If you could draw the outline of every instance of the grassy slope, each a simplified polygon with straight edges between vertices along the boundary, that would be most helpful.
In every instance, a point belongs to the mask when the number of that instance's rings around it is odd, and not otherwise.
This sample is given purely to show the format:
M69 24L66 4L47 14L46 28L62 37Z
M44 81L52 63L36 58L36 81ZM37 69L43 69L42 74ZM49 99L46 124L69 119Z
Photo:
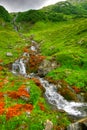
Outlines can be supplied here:
M31 130L42 130L44 127L44 122L48 119L52 121L55 127L58 125L62 127L64 127L68 125L70 123L65 113L63 114L59 113L61 112L52 111L50 107L46 102L43 96L42 95L42 91L30 80L25 80L25 78L19 76L17 77L15 76L4 67L4 65L8 64L15 61L17 58L21 56L23 52L23 47L24 49L27 43L28 46L29 42L28 38L24 40L24 37L20 37L20 36L17 32L13 30L13 28L11 24L5 23L3 26L1 21L0 28L0 129L3 130L21 130L22 128L22 127L26 130L30 129ZM18 90L22 85L30 88L30 100L27 102L24 100L20 98L16 99L9 97L7 93L10 92L14 93L12 92L18 91ZM8 121L8 111L12 109L12 116L13 115L15 115L17 111L15 109L15 105L19 105L17 104L32 104L34 108L30 116L30 119L29 116L25 113L27 112L22 112L22 114L18 116L12 117L11 116L9 112L9 115L10 119ZM11 57L7 57L5 53L10 52L14 55ZM44 108L44 110L41 110L40 106L37 104L41 103ZM61 118L61 121L58 122L58 118ZM4 109L3 110L2 105L4 105ZM11 107L13 106L14 107L13 110Z
M58 62L62 66L53 71L48 74L48 76L50 76L54 78L55 79L63 79L67 81L70 85L76 85L77 87L81 87L85 89L87 89L87 51L86 52L87 44L87 19L76 19L78 20L67 21L69 22L51 23L47 23L39 22L35 24L33 28L29 30L29 33L24 34L27 36L29 36L31 34L35 34L35 38L37 41L41 41L42 39L43 43L41 45L42 54L47 56L49 58L55 57Z
M10 61L14 61L14 59L18 57L20 54L21 48L19 51L18 48L20 48L25 44L22 40L22 39L18 34L18 33L14 31L12 26L10 24L6 23L5 24L4 26L0 25L0 59L2 59L4 64L9 63L9 61L12 62ZM11 52L13 55L13 57L7 57L6 54L7 52Z

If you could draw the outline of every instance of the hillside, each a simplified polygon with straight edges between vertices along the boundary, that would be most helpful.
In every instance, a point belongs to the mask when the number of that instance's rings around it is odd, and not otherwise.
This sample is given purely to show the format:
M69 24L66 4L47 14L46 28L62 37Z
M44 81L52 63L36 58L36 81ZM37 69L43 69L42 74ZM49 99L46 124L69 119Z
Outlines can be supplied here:
M36 10L30 10L25 12L19 13L18 14L17 21L20 22L24 21L27 22L25 21L29 22L34 23L38 21L50 21L55 22L62 21L66 21L70 19L87 17L87 6L86 8L87 3L86 5L87 2L82 2L77 4L73 4L71 0L71 2L66 1L64 2L59 2L54 5L52 5L42 8L44 9Z
M76 120L86 118L87 116L87 54L87 14L86 5L82 2L78 4L73 4L69 2L61 2L44 8L39 10L30 10L25 12L19 13L9 14L3 10L0 11L2 15L0 21L0 130L42 130L49 126L49 130L51 126L55 130L66 130L70 124L75 122ZM12 17L14 19L10 22L3 17L7 16L7 15ZM83 102L83 106L81 103L79 108L79 102ZM79 127L83 128L83 124ZM81 115L77 113L82 112ZM58 106L56 104L59 102ZM3 22L2 17L4 20Z
M9 22L11 18L10 19L10 14L8 12L4 7L0 6L0 18L1 18L6 21Z

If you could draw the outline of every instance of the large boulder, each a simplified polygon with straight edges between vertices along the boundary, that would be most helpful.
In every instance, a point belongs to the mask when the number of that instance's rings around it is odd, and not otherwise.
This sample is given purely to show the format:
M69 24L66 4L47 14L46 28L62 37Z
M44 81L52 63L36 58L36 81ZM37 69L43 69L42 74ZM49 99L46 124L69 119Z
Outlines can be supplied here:
M50 61L46 59L44 59L40 65L38 69L38 75L40 76L44 76L49 72L54 69L57 68L57 64L58 65L56 61Z
M53 128L53 123L49 120L47 120L45 124L45 129L43 130L52 130Z

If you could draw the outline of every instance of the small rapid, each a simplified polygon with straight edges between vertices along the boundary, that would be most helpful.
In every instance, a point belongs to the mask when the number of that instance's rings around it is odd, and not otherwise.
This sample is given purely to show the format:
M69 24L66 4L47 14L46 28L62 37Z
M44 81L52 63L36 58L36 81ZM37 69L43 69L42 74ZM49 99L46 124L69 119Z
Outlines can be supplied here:
M39 78L40 81L42 85L46 90L45 94L47 99L48 99L49 103L50 103L56 106L58 109L66 111L69 115L77 116L81 117L85 117L87 114L87 112L83 110L78 110L81 109L81 107L84 107L84 110L87 106L87 103L83 103L69 102L68 101L64 99L64 97L59 94L56 89L56 86L52 84L51 84L47 81L41 78Z
M12 73L15 74L20 74L25 76L26 74L26 64L29 60L29 54L28 53L24 53L22 58L19 59L15 61L12 65ZM26 59L26 57L27 57L27 58Z

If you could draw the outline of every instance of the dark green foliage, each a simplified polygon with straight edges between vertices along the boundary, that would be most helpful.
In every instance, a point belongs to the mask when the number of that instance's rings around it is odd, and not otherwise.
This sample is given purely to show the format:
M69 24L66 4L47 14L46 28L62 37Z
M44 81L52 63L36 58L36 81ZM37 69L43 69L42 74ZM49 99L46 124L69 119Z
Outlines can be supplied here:
M19 22L24 21L28 22L28 21L32 23L34 23L40 21L46 20L46 16L45 13L39 10L31 10L26 12L20 13L18 14L17 21Z
M62 13L57 13L51 12L50 14L49 12L48 19L49 21L56 22L61 21L65 21L66 19Z
M9 13L8 12L4 7L0 6L0 18L1 18L7 22L9 22L11 18L10 17Z
M73 14L78 14L79 13L77 7L74 6L68 2L61 2L59 3L54 5L52 11L56 12L60 12L61 14L61 12L68 15Z

